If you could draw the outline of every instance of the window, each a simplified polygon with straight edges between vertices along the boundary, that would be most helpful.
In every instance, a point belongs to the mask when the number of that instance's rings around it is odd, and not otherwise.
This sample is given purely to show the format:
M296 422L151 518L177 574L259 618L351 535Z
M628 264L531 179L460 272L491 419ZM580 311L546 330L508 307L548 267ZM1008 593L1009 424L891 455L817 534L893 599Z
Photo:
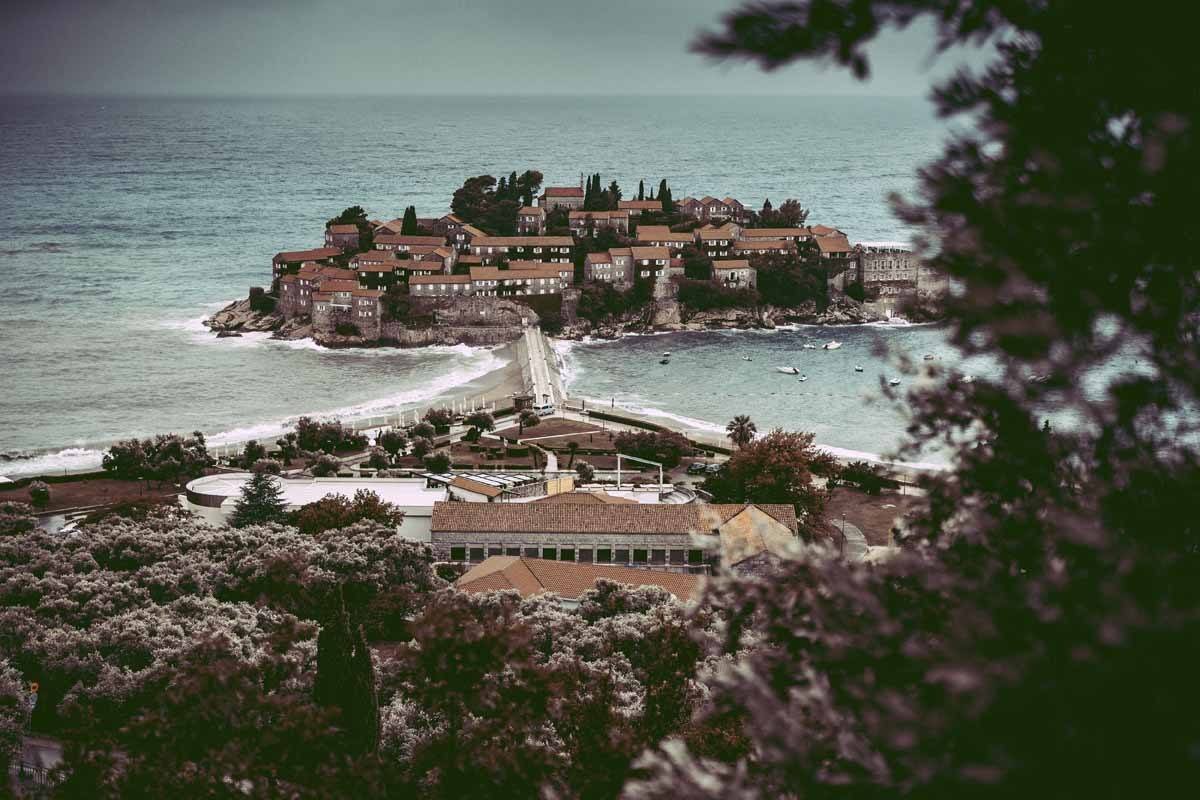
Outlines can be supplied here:
M601 548L596 550L595 561L598 563L611 563L613 559L612 556L612 550L608 548Z
M639 564L643 564L647 562L648 558L648 551L645 549L633 549L633 562Z
M593 550L590 548L581 548L578 552L578 561L582 563L593 563Z
M666 551L662 549L653 549L651 552L651 563L658 564L662 564L666 562Z
M685 561L685 551L681 549L672 549L670 552L670 564L683 564Z
M505 556L521 556L521 551L519 547L509 547L505 549Z
M564 561L575 561L575 550L572 548L564 548L559 550L559 560Z
M549 547L547 548L542 548L542 553L541 558L548 560L556 560L556 548Z
M466 547L451 547L450 552L450 560L455 561L462 561L466 560Z
M484 558L484 548L476 548L472 547L474 548L470 548L470 561L482 561Z
M538 558L538 548L534 547L526 547L524 550L524 556L527 558Z
M489 547L486 554L490 557L495 556L499 556L503 554L502 547Z
M703 550L693 549L688 550L688 563L694 565L703 564Z
M617 549L615 552L615 557L614 561L617 563L629 563L630 559L630 551L627 549Z

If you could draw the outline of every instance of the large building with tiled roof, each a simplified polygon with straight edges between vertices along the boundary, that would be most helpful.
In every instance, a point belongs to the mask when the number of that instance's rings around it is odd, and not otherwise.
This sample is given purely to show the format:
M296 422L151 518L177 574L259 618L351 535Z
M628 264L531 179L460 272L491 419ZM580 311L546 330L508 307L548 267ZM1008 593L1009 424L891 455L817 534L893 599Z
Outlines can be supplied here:
M585 201L585 193L583 188L578 186L569 187L546 187L539 199L539 205L549 210L561 207L570 209L582 209Z
M360 233L358 226L353 224L335 224L327 226L325 233L325 243L327 248L337 248L341 250L353 249L359 247Z
M437 558L458 562L478 562L493 555L515 555L573 562L704 570L713 559L695 540L692 534L716 534L725 560L726 539L738 546L729 553L740 561L764 547L778 551L796 537L797 521L792 505L721 504L579 504L562 502L508 503L475 503L451 502L435 504L431 529L432 545Z
M514 590L524 597L548 595L569 609L575 607L582 595L595 588L598 581L605 580L634 587L653 586L663 589L682 601L687 601L698 593L701 577L685 573L595 564L573 563L515 556L491 556L461 576L454 584L459 590L471 593Z

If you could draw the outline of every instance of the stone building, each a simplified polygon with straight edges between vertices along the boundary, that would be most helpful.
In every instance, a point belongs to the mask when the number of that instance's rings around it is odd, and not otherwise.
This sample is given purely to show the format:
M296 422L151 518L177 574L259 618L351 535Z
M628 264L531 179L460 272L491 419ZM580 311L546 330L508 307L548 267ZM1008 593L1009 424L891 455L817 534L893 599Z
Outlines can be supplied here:
M662 204L661 200L622 200L618 202L618 209L628 211L631 217L638 217L644 212L662 213Z
M751 266L748 260L735 259L714 262L712 280L725 288L734 289L751 289L755 287L757 277L755 268Z
M327 247L298 251L285 251L276 254L272 261L272 277L274 283L284 274L295 274L305 262L328 263L342 254L341 248Z
M637 230L636 239L637 243L644 246L668 248L672 255L677 255L683 248L696 240L693 232L673 232L668 226L656 225L642 225Z
M857 278L865 289L877 291L880 297L911 294L917 292L920 261L903 243L882 243L861 243L854 249L857 260Z
M470 252L482 259L483 264L493 264L502 258L513 260L536 260L560 263L571 262L575 242L571 236L533 236L499 237L484 236L475 238L469 245Z
M438 274L423 276L412 276L408 280L410 295L416 297L436 297L467 296L473 293L471 277L467 275L455 275Z
M710 225L696 230L694 234L698 249L711 259L729 257L734 244L739 238L742 229L734 223L728 223L719 227Z
M519 235L544 235L546 223L546 209L538 206L527 206L519 209L516 221L516 230Z
M584 281L591 282L609 283L619 288L623 288L631 284L631 257L627 255L613 255L614 251L590 253L586 255L584 265Z
M358 227L352 224L335 224L327 227L325 233L325 243L327 248L337 248L341 250L353 249L359 247L360 235Z
M568 223L571 233L577 237L593 236L604 227L625 235L629 234L630 216L628 210L573 211L568 213Z
M546 187L539 199L539 205L549 210L561 207L578 210L583 208L585 197L584 188L577 186L570 187Z
M364 340L377 341L381 335L383 310L381 301L384 291L360 288L355 282L333 280L324 282L320 291L312 294L312 324L316 338L325 338L338 333L339 325L344 330L351 325Z
M561 503L486 503L442 502L434 505L430 541L436 558L457 562L478 563L491 556L518 556L548 560L639 567L654 566L685 571L704 571L716 558L693 540L693 534L715 535L724 563L734 564L765 549L784 550L797 538L797 519L791 505L722 504L602 504L585 506Z

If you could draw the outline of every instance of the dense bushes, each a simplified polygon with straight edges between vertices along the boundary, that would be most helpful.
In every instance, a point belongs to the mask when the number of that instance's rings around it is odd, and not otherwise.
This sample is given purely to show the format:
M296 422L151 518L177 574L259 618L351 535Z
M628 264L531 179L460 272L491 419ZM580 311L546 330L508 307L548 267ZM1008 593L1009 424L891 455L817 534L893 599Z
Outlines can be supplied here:
M403 522L404 513L398 507L381 499L376 493L365 489L358 489L352 499L340 494L330 494L319 500L305 505L291 514L288 521L302 533L312 535L347 527L359 522L367 521L389 528L395 528Z
M158 435L151 439L130 439L114 443L104 455L102 461L103 469L116 477L125 479L148 478L163 482L177 482L181 479L189 479L201 475L214 461L208 454L204 435L197 430L188 439L175 434Z
M330 453L360 450L367 446L367 437L342 424L337 420L318 421L306 416L299 418L296 426L297 444L301 451L323 451Z
M683 456L692 453L691 443L682 435L666 429L657 431L633 432L620 432L613 441L618 452L661 463L667 469L673 468L679 464Z
M691 309L698 311L737 308L751 308L758 304L758 293L750 289L727 289L708 281L683 279L678 282L678 300Z
M621 291L606 283L584 286L581 291L576 315L596 325L610 317L618 317L640 308L640 304L630 291Z

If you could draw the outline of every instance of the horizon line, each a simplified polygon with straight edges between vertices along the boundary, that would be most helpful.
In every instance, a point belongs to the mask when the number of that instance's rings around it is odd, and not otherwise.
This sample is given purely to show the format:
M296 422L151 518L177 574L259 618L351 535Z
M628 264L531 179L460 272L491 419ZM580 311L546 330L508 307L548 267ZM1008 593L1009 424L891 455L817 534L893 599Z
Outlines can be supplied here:
M743 97L766 98L779 98L926 99L926 94L816 93L758 92L639 92L635 93L521 92L357 92L350 93L320 92L243 93L141 92L80 92L49 90L45 91L0 91L0 98L131 99L225 99L233 100L304 99L342 99L459 98L485 99L528 98L642 98L667 97L690 98L739 98Z

